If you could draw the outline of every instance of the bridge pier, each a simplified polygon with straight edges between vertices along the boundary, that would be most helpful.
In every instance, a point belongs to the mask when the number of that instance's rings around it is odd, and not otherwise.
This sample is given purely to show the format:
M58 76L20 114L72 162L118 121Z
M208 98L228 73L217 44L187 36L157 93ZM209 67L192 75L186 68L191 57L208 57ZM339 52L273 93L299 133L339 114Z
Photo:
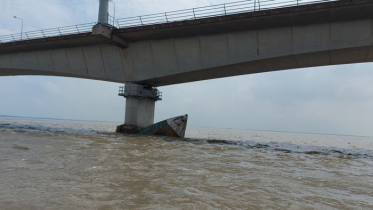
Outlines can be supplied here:
M125 133L134 134L147 127L154 124L155 101L162 100L162 94L158 90L158 89L148 85L140 84L126 84L124 87L120 87L119 96L124 96L126 99L125 124L121 125L117 127L117 133Z

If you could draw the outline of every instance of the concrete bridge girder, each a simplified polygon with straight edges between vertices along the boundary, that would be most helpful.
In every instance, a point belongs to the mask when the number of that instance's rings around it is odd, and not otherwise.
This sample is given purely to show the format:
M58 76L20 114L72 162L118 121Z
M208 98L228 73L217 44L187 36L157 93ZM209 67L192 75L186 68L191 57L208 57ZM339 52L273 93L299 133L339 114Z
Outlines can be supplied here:
M144 83L155 86L159 86L246 74L307 67L350 63L369 62L373 61L372 41L373 37L373 6L370 4L351 7L334 8L308 12L257 18L253 18L240 23L248 25L242 29L214 34L205 34L196 36L155 39L127 42L129 47L124 50L111 44L103 44L4 54L0 54L0 75L52 75L84 78L124 83L129 82Z

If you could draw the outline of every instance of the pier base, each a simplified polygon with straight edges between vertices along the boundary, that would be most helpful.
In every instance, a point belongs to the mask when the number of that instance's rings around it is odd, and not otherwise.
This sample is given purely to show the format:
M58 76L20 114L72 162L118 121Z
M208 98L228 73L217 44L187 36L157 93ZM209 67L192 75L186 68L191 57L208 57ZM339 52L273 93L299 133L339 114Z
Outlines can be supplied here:
M121 86L119 95L125 97L126 99L125 124L117 126L117 131L115 132L121 133L136 134L141 130L153 124L154 124L155 102L162 99L161 93L155 88L147 85L133 84L126 84L124 88Z

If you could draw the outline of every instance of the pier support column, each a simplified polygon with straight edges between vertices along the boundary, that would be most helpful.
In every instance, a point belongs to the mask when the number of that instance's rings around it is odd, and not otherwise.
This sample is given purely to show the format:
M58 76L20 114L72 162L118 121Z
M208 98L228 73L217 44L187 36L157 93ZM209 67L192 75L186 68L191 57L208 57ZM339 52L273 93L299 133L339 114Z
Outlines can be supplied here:
M126 84L125 87L120 87L119 96L124 96L126 99L125 124L121 125L117 127L117 132L121 133L125 133L134 134L147 127L154 124L155 101L162 100L162 94L155 88L151 86L146 85L134 84Z
M141 98L129 97L126 100L125 122L125 124L128 124L135 125L139 127L144 128L154 124L154 122L155 100L145 98Z

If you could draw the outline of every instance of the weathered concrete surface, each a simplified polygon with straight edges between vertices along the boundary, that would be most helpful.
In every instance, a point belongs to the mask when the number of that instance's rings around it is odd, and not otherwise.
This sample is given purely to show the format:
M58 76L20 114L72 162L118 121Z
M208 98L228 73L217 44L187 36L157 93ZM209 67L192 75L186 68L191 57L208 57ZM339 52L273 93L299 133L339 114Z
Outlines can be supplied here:
M117 30L115 34L128 42L129 47L124 49L108 44L102 40L80 45L47 49L33 50L18 43L13 47L0 45L0 76L13 75L50 75L85 78L123 83L128 82L137 82L157 86L161 86L217 78L272 71L319 66L367 62L373 62L372 40L373 36L373 0L345 0L337 2L251 13L243 14L234 18L229 16L213 18L206 20L185 21L159 25ZM87 39L97 39L87 35ZM43 43L44 48L48 42ZM19 49L16 54L14 49Z
M98 36L94 36L90 31L86 33L74 34L70 35L51 37L29 40L25 40L0 44L0 54L6 54L31 51L46 50L62 48L67 48L81 46L86 46L100 44L106 44L105 40Z
M136 125L142 128L148 127L150 125L154 124L154 116L155 104L155 100L143 98L127 98L126 101L125 123L126 124L132 125Z
M103 24L96 24L92 29L92 34L96 36L100 36L107 42L121 48L126 48L128 47L128 43L116 34L113 34L114 29Z
M143 85L133 84L126 84L125 87L126 98L125 125L130 126L130 130L137 130L137 132L142 129L154 124L155 103L156 99L150 98L154 95L151 90L146 89Z

